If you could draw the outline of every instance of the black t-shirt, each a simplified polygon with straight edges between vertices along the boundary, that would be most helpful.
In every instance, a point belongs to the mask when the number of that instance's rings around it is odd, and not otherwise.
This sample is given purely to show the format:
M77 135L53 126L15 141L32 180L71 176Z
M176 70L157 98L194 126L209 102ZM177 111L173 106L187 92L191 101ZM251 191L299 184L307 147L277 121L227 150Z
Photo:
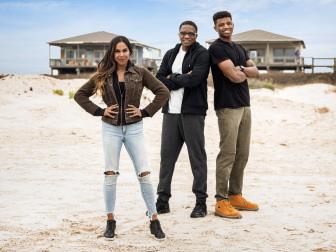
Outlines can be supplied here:
M240 65L246 66L246 62L249 58L245 49L240 45L233 42L228 43L219 38L213 42L209 48L209 52L211 60L211 68L213 77L215 93L214 96L214 105L216 110L223 108L237 108L250 106L250 98L248 85L247 80L241 83L233 83L226 77L224 75L218 66L218 63L230 59L236 67Z
M125 82L121 82L115 81L113 83L113 87L115 92L117 101L119 105L119 106L118 113L119 111L118 118L118 125L124 125L126 124L125 113Z

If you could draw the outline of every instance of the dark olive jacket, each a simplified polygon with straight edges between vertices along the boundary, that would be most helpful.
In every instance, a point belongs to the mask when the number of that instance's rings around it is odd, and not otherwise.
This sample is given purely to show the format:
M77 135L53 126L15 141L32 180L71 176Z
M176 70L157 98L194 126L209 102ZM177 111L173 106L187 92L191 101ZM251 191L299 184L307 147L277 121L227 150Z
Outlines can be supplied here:
M130 65L125 72L125 106L132 105L139 107L143 88L146 87L152 91L155 96L154 100L146 106L143 110L151 117L165 104L169 97L169 90L145 68L133 65ZM91 79L83 85L75 94L74 99L80 106L90 114L95 115L96 111L101 108L89 99L95 92L95 85L96 87L95 80ZM108 107L115 104L118 104L112 81L113 81L112 75L105 83L104 90L105 90L102 98L104 102ZM134 123L142 120L142 117L130 117L127 113L125 116L126 124ZM118 125L118 115L113 118L103 116L102 120L113 125Z

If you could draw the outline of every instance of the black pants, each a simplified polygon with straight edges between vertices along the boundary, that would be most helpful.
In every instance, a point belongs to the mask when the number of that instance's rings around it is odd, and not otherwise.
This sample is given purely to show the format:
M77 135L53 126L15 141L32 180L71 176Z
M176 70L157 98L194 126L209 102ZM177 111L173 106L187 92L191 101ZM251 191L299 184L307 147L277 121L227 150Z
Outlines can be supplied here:
M204 134L204 124L205 116L201 115L166 114L164 114L163 117L161 144L161 157L159 181L157 192L159 201L167 202L171 196L171 185L174 168L184 142L186 143L191 167L194 179L193 181L192 190L196 197L196 203L205 203L207 196L207 158L204 146L205 145Z

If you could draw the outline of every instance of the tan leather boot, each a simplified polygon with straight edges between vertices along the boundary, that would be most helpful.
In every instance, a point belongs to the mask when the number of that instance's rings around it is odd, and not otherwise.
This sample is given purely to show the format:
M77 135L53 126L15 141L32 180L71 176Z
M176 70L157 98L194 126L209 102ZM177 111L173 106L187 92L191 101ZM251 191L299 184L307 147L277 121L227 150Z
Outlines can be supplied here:
M215 208L215 215L218 216L222 217L227 218L239 219L242 218L241 214L235 209L232 206L228 200L219 200L221 201L217 201Z
M239 210L256 211L260 208L259 207L256 203L251 202L247 200L239 194L235 195L229 195L229 201L233 207Z

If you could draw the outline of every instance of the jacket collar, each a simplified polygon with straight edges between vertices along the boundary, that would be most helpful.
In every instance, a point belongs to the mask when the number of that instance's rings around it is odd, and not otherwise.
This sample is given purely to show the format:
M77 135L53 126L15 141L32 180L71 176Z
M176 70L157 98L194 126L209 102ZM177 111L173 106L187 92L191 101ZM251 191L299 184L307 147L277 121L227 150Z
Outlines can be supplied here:
M129 60L127 67L126 68L126 72L136 73L135 69L134 68L134 64L130 61Z
M188 49L186 53L192 52L198 48L199 44L200 43L196 42L195 43L191 45ZM174 53L175 51L176 53L177 54L181 46L181 43L180 43L176 45L174 49Z
M136 73L135 69L134 68L134 64L130 61L128 61L128 63L126 67L126 72ZM112 74L112 75L116 73L116 69ZM108 76L111 77L111 75Z

